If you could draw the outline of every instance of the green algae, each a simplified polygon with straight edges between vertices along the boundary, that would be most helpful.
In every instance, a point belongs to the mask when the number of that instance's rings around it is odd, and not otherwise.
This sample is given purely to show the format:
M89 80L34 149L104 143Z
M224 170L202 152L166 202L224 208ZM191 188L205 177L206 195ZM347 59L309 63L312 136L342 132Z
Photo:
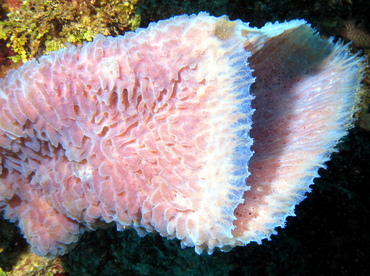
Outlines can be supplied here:
M75 0L71 1L63 0L24 0L18 9L10 9L7 15L7 20L0 22L0 39L6 40L8 47L16 54L10 57L15 62L22 61L24 62L42 54L46 54L51 51L55 51L61 48L65 48L65 44L79 44L85 41L91 41L96 34L111 35L117 35L122 34L126 31L136 29L140 23L140 16L134 12L140 1L136 0L125 1L121 0L111 1L97 1L93 0L87 1Z

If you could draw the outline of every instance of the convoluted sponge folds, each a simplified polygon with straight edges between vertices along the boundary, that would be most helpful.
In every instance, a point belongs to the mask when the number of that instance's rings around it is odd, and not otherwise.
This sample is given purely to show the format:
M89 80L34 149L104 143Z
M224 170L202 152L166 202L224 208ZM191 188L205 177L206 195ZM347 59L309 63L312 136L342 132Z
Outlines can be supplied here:
M271 237L275 227L283 225L287 216L294 215L294 206L303 199L319 169L334 150L335 143L347 132L357 102L361 68L360 59L347 55L347 47L323 40L302 20L267 25L261 29L253 28L239 20L230 22L226 17L217 18L201 12L197 15L173 17L119 37L97 36L93 42L59 51L29 62L8 74L0 83L0 157L1 165L0 188L0 208L6 218L18 224L35 253L49 257L66 253L86 229L95 229L114 222L119 230L133 228L141 235L154 231L165 237L181 239L183 246L194 246L199 253L206 249L210 254L217 246L223 250Z

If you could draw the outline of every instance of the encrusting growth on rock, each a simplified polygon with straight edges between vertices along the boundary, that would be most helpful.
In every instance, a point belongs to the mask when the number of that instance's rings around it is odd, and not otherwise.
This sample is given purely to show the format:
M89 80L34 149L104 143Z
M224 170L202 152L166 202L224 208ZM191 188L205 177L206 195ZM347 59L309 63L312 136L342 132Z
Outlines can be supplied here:
M81 43L85 41L91 41L97 34L110 35L117 35L129 30L134 30L139 26L140 18L134 11L139 0L122 1L122 0L109 1L53 0L28 0L23 2L18 8L11 7L10 11L7 15L7 20L0 22L0 39L6 40L8 47L16 53L10 57L14 62L22 61L25 62L40 54L40 52L47 53L66 47L66 43Z
M342 36L352 41L355 46L364 49L370 49L370 32L363 27L359 26L357 26L355 20L351 19L353 20L348 20L343 22L344 26L340 33L341 35Z

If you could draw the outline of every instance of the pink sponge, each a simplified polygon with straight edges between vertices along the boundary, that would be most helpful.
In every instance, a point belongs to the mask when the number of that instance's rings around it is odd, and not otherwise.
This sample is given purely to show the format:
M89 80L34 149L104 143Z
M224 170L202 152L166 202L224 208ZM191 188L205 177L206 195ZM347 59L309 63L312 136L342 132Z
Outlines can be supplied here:
M319 38L303 20L267 25L260 30L238 20L231 22L225 17L217 18L201 12L197 15L175 17L119 37L97 36L93 42L59 51L29 62L8 74L0 83L0 157L1 165L0 188L0 208L8 220L17 221L34 252L50 257L66 253L86 229L95 229L114 222L119 230L134 228L140 236L155 230L165 237L181 239L183 246L195 246L198 253L207 250L210 254L216 246L224 250L269 237L277 226L282 226L287 216L294 215L294 206L302 200L318 170L334 150L335 143L345 134L357 101L361 67L360 60L347 54L346 47Z

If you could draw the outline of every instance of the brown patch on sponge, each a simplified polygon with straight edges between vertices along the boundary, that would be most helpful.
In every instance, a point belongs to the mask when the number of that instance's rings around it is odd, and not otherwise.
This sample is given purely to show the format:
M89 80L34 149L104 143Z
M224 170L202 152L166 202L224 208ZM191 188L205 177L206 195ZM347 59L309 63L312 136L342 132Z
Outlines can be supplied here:
M230 38L233 34L235 26L236 26L236 22L233 22L229 20L227 16L225 16L221 18L216 22L215 33L215 34L219 39L224 40L226 40Z

